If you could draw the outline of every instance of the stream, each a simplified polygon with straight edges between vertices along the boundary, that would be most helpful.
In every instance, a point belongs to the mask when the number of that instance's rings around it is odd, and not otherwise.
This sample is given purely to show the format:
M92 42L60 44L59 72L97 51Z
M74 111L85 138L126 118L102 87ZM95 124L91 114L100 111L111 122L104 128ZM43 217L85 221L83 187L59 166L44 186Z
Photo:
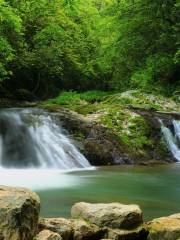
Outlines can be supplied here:
M178 163L161 166L150 167L124 166L107 167L95 168L89 164L88 160L79 152L65 130L61 128L61 123L54 117L38 109L6 109L0 111L0 184L10 186L27 187L37 192L41 199L42 206L41 215L45 217L69 217L71 206L76 202L82 201L93 202L120 202L126 204L134 203L139 204L144 212L144 216L146 220L179 212L180 210L180 164ZM176 154L177 161L179 157L179 123L175 122L174 123L177 134L170 134L169 130L163 125L162 130L170 151Z

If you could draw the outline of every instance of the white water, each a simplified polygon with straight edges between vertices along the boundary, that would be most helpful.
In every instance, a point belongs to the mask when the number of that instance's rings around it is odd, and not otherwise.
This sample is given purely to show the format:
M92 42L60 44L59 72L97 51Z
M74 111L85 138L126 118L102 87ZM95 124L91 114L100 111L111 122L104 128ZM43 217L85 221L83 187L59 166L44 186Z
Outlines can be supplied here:
M87 160L78 150L73 144L71 140L64 133L61 127L54 118L37 110L36 111L30 110L15 110L4 110L0 112L0 161L1 173L7 174L6 170L2 173L2 169L49 169L64 170L69 171L82 169L92 167Z
M172 122L174 130L174 135L171 130L163 125L163 122L161 128L161 129L165 140L167 144L169 149L174 157L177 161L180 161L180 121L173 120Z

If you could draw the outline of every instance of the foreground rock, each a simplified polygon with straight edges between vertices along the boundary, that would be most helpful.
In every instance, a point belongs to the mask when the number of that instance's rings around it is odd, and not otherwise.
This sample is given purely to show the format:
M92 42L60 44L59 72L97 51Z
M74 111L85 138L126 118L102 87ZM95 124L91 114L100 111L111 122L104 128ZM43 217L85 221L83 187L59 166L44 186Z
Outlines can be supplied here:
M45 230L49 230L57 233L61 235L63 239L63 240L67 240L72 238L73 234L73 230L71 224L72 223L68 220L63 218L43 218L45 219L40 219L39 224L39 231Z
M135 229L130 230L118 229L109 229L106 235L109 239L116 240L147 240L147 237L148 233L146 229L142 226L139 227Z
M96 225L104 231L103 233L105 238L107 239L122 240L120 239L135 240L145 240L147 236L147 232L143 226L142 212L139 207L140 206L134 205L124 205L119 203L103 204L78 203L77 203L72 207L71 214L73 218L81 218L90 223Z
M119 203L103 204L77 203L72 208L72 215L73 219L55 218L49 218L39 219L39 214L40 204L39 197L34 193L26 189L0 186L0 240L180 240L180 213L166 217L159 218L145 224L143 222L141 209L136 205L124 205Z
M179 240L180 238L180 213L178 214L172 215L168 217L164 217L156 219L155 219L147 224L147 228L149 232L148 239L149 240Z
M34 239L35 240L62 240L61 236L58 234L48 230L43 230L45 231L41 231Z
M40 209L40 201L38 196L34 193L26 189L16 188L12 188L8 187L0 186L0 239L5 240L32 240L35 234L37 229L39 213Z
M81 218L94 224L95 224L100 227L107 227L115 229L119 228L120 229L132 229L137 227L141 225L143 221L142 216L142 212L139 207L140 206L134 205L124 205L119 203L103 204L95 204L85 203L81 202L83 203L78 203L73 206L72 209L71 214L73 218Z
M104 230L100 229L98 226L91 224L90 224L83 220L79 219L74 219L54 218L50 218L48 219L41 219L39 223L39 229L40 231L45 229L48 230L52 231L61 235L63 240L81 240L85 239L87 240L96 239L100 239L104 234Z

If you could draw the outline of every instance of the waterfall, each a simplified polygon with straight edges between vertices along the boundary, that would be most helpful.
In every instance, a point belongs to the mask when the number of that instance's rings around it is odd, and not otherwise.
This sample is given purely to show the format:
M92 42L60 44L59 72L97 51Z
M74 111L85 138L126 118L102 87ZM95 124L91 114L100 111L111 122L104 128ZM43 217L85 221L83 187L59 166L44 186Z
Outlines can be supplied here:
M53 169L68 170L85 168L90 167L90 165L86 158L83 156L73 144L73 143L64 132L62 128L55 118L46 113L41 113L43 112L39 110L21 109L11 109L9 110L1 110L0 113L0 167L5 168L28 168Z
M170 151L176 160L180 161L180 121L174 120L172 122L173 127L173 131L172 131L168 128L164 126L164 125L161 120L161 130L164 138L167 144Z

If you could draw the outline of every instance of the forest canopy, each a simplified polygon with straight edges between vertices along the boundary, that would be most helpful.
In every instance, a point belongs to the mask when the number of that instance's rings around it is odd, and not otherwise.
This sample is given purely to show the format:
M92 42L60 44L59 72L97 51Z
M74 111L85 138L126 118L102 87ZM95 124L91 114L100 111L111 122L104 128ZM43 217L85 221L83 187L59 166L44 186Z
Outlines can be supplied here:
M93 89L112 91L123 91L128 89L137 88L149 91L157 90L169 94L179 91L180 39L180 4L179 0L75 0L0 0L0 95L6 94L6 90L15 96L20 90L31 92L34 96L44 98L54 96L63 90L83 91Z

